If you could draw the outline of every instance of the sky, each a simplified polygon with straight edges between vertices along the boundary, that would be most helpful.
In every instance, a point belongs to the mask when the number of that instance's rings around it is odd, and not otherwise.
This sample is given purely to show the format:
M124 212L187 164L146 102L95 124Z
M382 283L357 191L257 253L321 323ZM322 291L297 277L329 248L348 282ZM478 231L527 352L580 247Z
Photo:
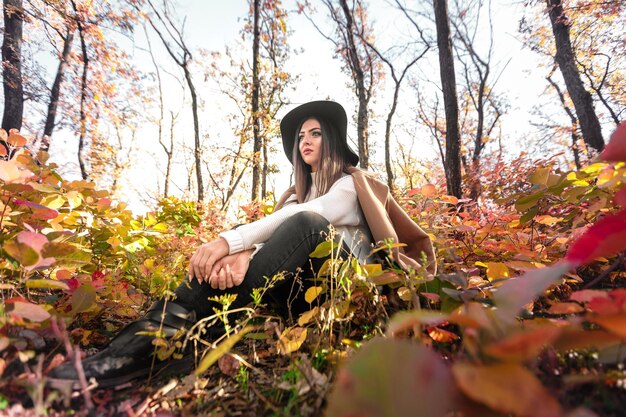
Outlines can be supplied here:
M518 138L522 132L528 132L531 109L546 86L542 78L543 71L537 71L537 59L533 53L523 48L517 34L517 23L523 12L523 5L510 0L494 0L494 23L496 59L499 69L504 69L496 86L506 97L511 109L503 121L503 133L505 137ZM290 45L301 52L292 55L286 69L300 76L300 82L288 99L294 104L285 108L278 114L279 118L296 104L312 100L329 98L342 103L349 115L349 140L355 141L356 129L351 116L356 113L357 102L349 87L349 79L341 70L342 63L333 56L333 45L321 36L306 18L292 13L287 20L291 31ZM175 10L180 20L185 19L185 36L190 47L195 50L223 51L226 45L234 46L239 38L248 6L245 0L222 1L214 0L180 0ZM164 154L156 142L156 127L146 126L136 141L141 153L127 174L122 197L136 213L146 211L145 197L162 189ZM227 140L233 133L224 115L230 108L228 102L213 84L199 82L199 95L205 106L200 122L202 131L208 134L208 140L216 141ZM376 42L383 46L398 43L401 37L408 36L407 24L389 4L387 0L370 0L368 11L373 24ZM370 137L374 163L383 164L384 119L390 105L392 83L390 78L376 95L372 104L375 116L371 121ZM180 83L165 75L167 103L176 111L181 113L178 130L191 142L193 137L190 106L181 95ZM63 176L72 178L78 174L75 158L75 137L64 137L57 149L51 149L53 159L61 163ZM142 31L136 31L135 43L128 46L136 67L150 72L153 68L148 54L142 49L146 45ZM415 93L406 87L401 96L396 120L398 127L412 119ZM435 145L425 132L418 133L414 139L420 159L436 158ZM280 160L281 175L273 177L273 186L278 194L288 186L290 165L280 152L277 156ZM172 189L176 194L186 187L185 161L178 159ZM415 75L419 78L437 79L437 67L426 61L421 61ZM153 44L160 62L173 73L180 73L166 54L153 38ZM327 24L323 7L318 5L317 22L323 27ZM285 0L284 4L292 10L295 6L295 1ZM203 59L197 53L195 59Z

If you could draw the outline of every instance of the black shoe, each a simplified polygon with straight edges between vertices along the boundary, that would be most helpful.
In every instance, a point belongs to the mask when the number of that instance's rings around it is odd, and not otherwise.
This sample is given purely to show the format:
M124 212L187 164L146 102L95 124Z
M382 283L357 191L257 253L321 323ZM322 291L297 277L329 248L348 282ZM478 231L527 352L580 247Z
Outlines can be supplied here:
M111 342L104 350L82 361L83 370L88 383L91 378L95 379L100 387L109 387L119 385L161 370L173 364L172 371L182 371L192 365L191 361L161 361L154 356L155 346L152 342L155 338L155 333L160 329L163 336L167 339L171 338L182 330L189 329L196 321L195 311L190 311L172 301L166 301L162 299L154 304L144 317L126 326ZM48 383L52 386L62 386L72 382L74 388L79 388L79 379L78 374L73 363L66 363L53 369L48 375Z

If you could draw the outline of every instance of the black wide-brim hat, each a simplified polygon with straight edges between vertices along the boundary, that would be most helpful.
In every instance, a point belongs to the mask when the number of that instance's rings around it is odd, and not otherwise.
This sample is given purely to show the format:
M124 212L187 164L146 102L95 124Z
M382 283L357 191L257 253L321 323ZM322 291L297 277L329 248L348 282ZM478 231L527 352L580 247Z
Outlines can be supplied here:
M314 101L303 104L293 109L284 116L280 123L280 127L284 150L286 155L289 160L293 165L293 150L298 130L305 119L319 117L324 119L333 124L336 128L339 134L339 139L343 144L344 154L348 162L355 166L358 164L359 158L357 154L351 150L347 143L347 116L343 107L338 103L326 100Z

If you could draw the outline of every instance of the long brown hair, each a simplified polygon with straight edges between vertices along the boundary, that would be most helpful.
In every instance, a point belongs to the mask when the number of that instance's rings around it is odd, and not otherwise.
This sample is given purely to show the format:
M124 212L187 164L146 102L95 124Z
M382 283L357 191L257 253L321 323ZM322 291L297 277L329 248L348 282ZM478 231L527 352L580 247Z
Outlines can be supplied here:
M293 154L293 161L295 180L295 189L298 202L303 203L311 188L312 180L310 166L305 163L300 153L299 146L299 133L302 129L302 125L308 120L313 119L319 122L322 136L320 160L316 177L316 187L319 196L327 193L335 182L345 173L351 164L347 161L344 141L339 137L339 133L336 127L323 118L316 116L311 116L303 119L296 131L296 138L294 142Z

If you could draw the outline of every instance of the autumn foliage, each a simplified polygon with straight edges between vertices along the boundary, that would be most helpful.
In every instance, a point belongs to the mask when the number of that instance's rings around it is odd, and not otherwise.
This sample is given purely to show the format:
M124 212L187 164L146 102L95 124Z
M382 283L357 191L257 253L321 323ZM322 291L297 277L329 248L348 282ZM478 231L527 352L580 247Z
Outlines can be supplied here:
M404 272L332 257L322 269L319 282L305 294L311 310L285 324L262 309L252 312L240 326L233 322L232 336L219 344L204 348L193 380L210 392L211 376L221 375L244 392L254 389L268 401L255 405L258 412L280 405L286 414L312 403L303 415L320 414L325 407L327 415L389 415L443 416L454 410L465 416L502 415L529 416L618 415L621 393L616 385L625 379L620 350L626 336L626 292L623 287L626 240L626 124L620 125L597 162L575 172L562 172L548 160L538 164L525 158L495 165L484 173L491 187L480 204L445 195L441 187L430 183L408 191L402 201L408 213L432 235L440 261L440 273L433 277L422 271ZM66 327L71 343L85 349L103 346L125 321L135 318L150 301L170 292L184 276L187 261L196 246L225 228L225 220L216 209L170 198L162 200L155 212L137 217L89 181L64 181L42 153L34 156L20 149L9 161L0 161L0 269L2 298L0 324L0 365L2 398L58 409L52 393L34 395L48 370L64 358L53 354ZM264 396L252 381L261 376L270 356L275 370L284 369L282 376L268 382ZM590 382L616 401L597 404L579 397ZM272 211L271 203L244 207L244 218L255 219ZM317 248L312 257L331 255L336 247L329 241ZM16 147L25 143L17 131L5 138ZM99 411L112 413L102 401ZM388 241L379 251L394 245Z

